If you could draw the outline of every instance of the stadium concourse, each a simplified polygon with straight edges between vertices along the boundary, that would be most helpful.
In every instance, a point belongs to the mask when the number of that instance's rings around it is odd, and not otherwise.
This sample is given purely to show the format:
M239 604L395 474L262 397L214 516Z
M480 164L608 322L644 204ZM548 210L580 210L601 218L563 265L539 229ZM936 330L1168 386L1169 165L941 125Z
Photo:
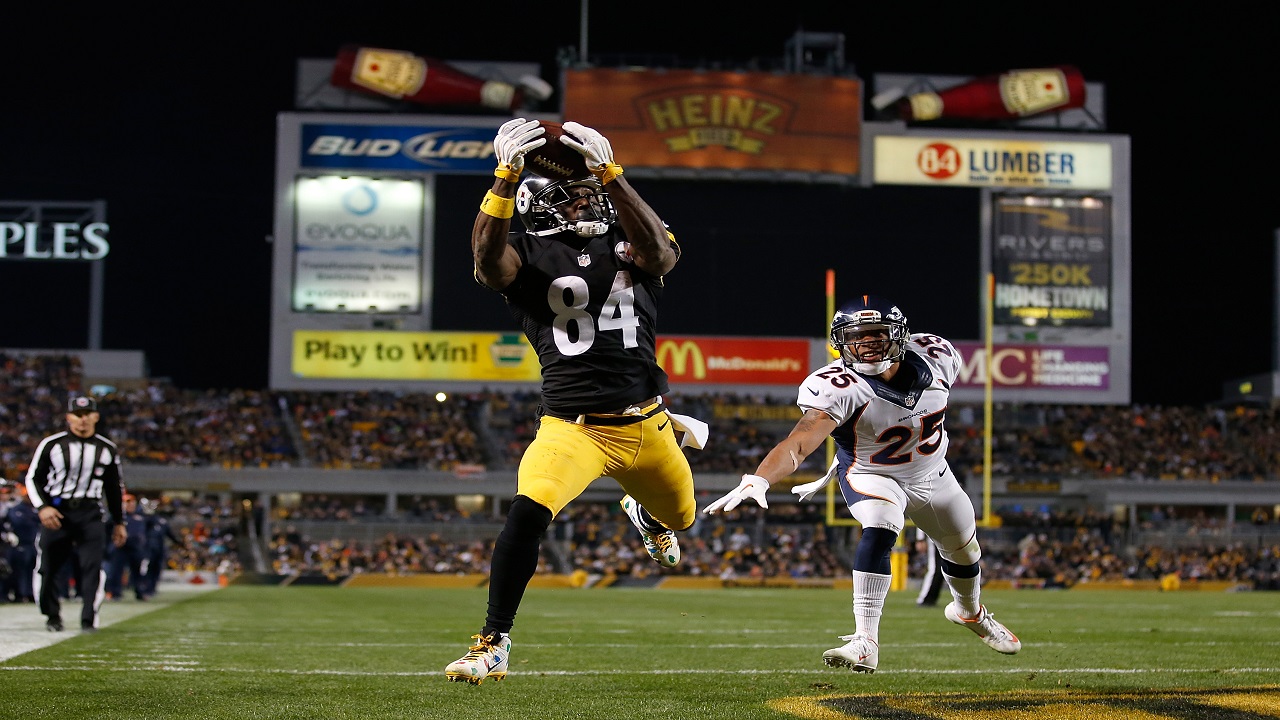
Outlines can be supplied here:
M169 570L232 577L248 570L269 575L484 574L519 455L532 436L536 395L530 392L474 392L441 402L426 394L179 389L162 379L125 384L100 398L102 428L121 447L129 489L151 500L188 542L170 550ZM1275 587L1280 577L1280 532L1275 498L1280 497L1280 424L1275 409L1262 407L1144 407L1022 405L996 407L992 476L1002 491L992 497L995 528L984 528L986 578L1056 588L1102 581L1156 582L1167 577L1261 588ZM616 487L586 494L557 519L540 572L654 583L674 574L734 581L846 577L855 528L827 525L824 505L778 502L767 512L740 511L698 523L684 543L686 560L676 571L653 567L616 507ZM0 353L0 459L6 480L21 479L38 439L59 426L65 397L89 385L75 355ZM750 467L793 425L798 410L786 399L723 393L668 397L674 410L708 420L714 442L689 456L704 495ZM981 508L982 408L961 405L948 413L952 464ZM824 468L820 452L800 472L816 475Z

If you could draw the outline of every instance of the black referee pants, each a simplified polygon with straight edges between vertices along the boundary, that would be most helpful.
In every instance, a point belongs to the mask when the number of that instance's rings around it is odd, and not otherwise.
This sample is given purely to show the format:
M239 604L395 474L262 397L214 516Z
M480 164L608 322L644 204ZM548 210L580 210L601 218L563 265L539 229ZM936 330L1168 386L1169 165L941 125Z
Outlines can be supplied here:
M106 540L106 527L100 510L95 507L81 510L60 509L63 514L62 527L56 531L41 527L38 544L39 550L37 561L36 589L41 613L48 618L61 618L61 602L58 594L57 581L58 574L73 552L77 554L81 575L75 579L77 592L82 601L81 627L97 627L99 609L103 599L103 558Z

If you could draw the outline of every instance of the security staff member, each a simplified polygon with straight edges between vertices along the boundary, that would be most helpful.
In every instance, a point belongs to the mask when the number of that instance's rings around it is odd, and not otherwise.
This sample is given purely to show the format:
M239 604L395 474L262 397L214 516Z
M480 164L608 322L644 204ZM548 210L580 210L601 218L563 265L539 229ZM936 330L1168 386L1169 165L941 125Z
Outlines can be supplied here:
M136 598L141 601L146 600L144 575L147 557L147 537L150 518L138 509L136 497L126 491L122 502L124 513L123 521L126 527L126 543L108 553L105 559L105 595L116 601L121 599L126 588L125 579L127 572L128 586L133 588Z
M26 477L28 494L41 522L36 589L41 612L47 617L46 629L57 632L64 629L56 583L58 572L75 551L80 565L77 593L82 600L81 627L82 632L95 632L98 626L98 612L103 599L102 580L106 533L102 504L104 499L114 523L111 539L118 548L127 540L122 508L123 487L118 449L112 441L96 432L99 415L96 401L87 395L70 398L66 417L69 430L48 436L39 443Z

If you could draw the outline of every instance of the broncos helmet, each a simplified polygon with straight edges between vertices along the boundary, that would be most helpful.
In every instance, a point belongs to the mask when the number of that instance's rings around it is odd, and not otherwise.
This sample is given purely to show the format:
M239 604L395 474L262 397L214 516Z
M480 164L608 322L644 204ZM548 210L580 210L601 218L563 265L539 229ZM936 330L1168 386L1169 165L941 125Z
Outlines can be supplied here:
M905 316L897 306L882 298L871 295L863 295L839 307L832 320L830 341L845 366L863 375L878 375L888 370L892 364L902 359L906 352L906 344L911 335ZM866 337L867 331L887 331L887 336Z
M534 236L543 236L570 230L582 237L593 237L605 234L617 219L617 213L600 181L594 177L577 180L559 181L531 175L521 183L516 193L515 204L516 210L528 233ZM570 220L560 211L579 197L588 197L588 205L585 218L576 221ZM589 191L584 193L578 188L584 188Z

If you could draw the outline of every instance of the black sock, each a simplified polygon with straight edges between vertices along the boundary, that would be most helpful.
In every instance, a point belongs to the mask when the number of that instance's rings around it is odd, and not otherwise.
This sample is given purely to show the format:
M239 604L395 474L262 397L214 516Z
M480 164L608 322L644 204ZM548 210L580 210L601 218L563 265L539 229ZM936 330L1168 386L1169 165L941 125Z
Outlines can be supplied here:
M645 530L652 534L660 534L668 531L668 528L663 525L654 518L642 505L637 502L638 516L643 527L644 525ZM636 502L633 497L632 501Z
M523 496L517 496L513 502L503 529L496 540L491 565L487 619L483 633L487 635L492 632L509 633L527 585L536 571L540 552L540 543L552 518L551 510Z

